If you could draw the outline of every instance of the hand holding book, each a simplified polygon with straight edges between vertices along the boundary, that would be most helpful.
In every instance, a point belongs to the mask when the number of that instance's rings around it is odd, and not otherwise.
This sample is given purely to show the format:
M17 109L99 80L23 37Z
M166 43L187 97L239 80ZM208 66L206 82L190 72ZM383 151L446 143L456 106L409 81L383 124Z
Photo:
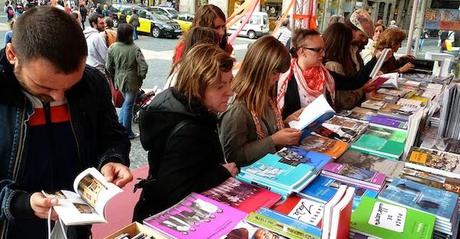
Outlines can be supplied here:
M30 204L36 216L42 219L48 219L48 216L50 208L51 208L59 203L57 198L51 198L46 196L41 192L36 192L31 195L30 200ZM56 221L57 219L57 215L55 211L53 210L51 214L51 220Z

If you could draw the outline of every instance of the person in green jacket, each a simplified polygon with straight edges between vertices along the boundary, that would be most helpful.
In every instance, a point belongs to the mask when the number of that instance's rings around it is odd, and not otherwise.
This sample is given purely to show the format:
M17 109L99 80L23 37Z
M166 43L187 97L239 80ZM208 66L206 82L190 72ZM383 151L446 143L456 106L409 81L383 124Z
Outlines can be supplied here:
M107 71L113 76L115 86L121 91L124 97L124 101L121 110L118 115L119 121L128 131L130 140L139 136L132 131L131 123L132 124L134 102L145 78L148 70L148 66L139 47L133 43L133 29L131 25L124 23L119 26L117 30L117 42L110 46L108 53L106 64Z

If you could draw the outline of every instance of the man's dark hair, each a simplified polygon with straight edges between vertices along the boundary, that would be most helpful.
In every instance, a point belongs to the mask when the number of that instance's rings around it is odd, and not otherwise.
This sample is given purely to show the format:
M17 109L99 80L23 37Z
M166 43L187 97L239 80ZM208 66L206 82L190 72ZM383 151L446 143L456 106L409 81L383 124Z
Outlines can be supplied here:
M85 38L81 28L72 17L63 11L54 7L46 6L35 7L23 13L17 20L14 26L14 33L12 41L13 47L18 58L23 62L43 58L49 61L58 69L62 71L66 74L74 72L77 70L87 55L87 47Z
M94 28L94 27L93 23L97 25L98 21L99 18L103 18L103 15L100 14L96 12L92 14L91 14L88 19L90 26Z
M106 27L107 28L113 28L114 24L112 19L111 18L107 18L105 19Z
M117 29L117 41L120 42L127 44L129 44L128 45L133 43L133 28L130 24L124 23L123 23L119 25Z

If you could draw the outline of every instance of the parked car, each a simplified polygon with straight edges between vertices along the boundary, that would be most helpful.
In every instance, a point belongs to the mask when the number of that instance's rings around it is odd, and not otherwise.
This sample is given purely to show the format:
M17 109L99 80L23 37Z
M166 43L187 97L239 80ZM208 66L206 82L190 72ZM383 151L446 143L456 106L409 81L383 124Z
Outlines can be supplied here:
M269 21L267 13L263 12L254 12L251 17L247 23L240 32L238 36L246 36L251 39L252 39L268 34L269 30ZM230 34L234 33L243 23L245 19L245 17L243 17L237 22L228 28L227 33Z
M169 7L153 6L149 8L151 12L157 13L157 14L166 16L172 19L177 22L180 26L183 32L187 32L191 27L193 19L193 15L186 13L180 13L175 10L176 9Z
M133 9L136 9L139 17L139 22L140 24L137 28L138 32L148 34L156 38L164 36L165 37L170 37L174 38L182 34L182 31L178 23L169 18L168 17L151 12L146 9L136 6L124 7L124 6L119 8L123 9L117 14L120 20L122 16L126 16L126 22L128 22L132 14Z

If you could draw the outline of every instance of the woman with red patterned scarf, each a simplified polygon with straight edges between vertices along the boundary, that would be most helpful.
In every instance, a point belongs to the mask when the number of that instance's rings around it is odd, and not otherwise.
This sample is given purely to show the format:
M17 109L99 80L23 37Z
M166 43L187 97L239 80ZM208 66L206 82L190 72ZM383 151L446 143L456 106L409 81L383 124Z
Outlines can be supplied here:
M278 82L277 95L277 100L278 106L282 111L283 118L287 117L298 110L305 107L320 95L324 94L329 103L334 107L335 93L335 87L334 80L322 63L324 55L324 42L319 33L315 30L298 29L294 34L292 42L293 47L291 50L292 57L290 68L286 73L282 74Z
M300 137L300 131L296 129L286 127L288 122L293 119L298 119L300 111L294 114L283 121L280 111L276 103L276 92L275 87L281 73L285 72L289 69L290 59L289 53L286 47L273 36L264 36L253 43L248 50L244 58L240 69L235 77L232 86L235 93L234 100L227 111L221 116L220 129L220 137L224 152L228 162L235 162L239 167L249 165L262 157L268 153L273 153L288 145L298 145Z

